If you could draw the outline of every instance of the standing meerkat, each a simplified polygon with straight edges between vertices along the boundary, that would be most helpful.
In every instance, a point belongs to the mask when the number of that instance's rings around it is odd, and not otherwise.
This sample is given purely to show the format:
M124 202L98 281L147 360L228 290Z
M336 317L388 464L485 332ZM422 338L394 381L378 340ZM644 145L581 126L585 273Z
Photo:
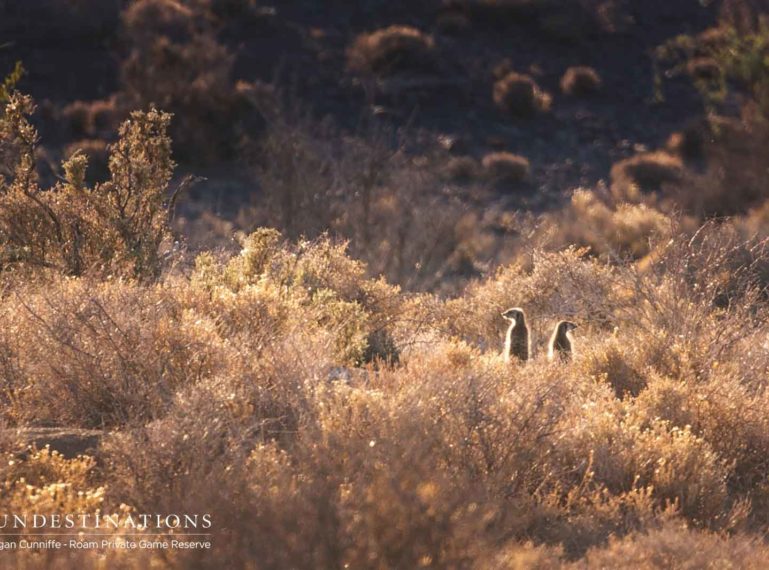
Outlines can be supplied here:
M568 321L560 321L556 325L548 346L548 359L552 361L558 355L562 361L567 361L571 359L574 353L574 340L571 333L578 327L575 323Z
M504 356L505 362L509 362L513 357L523 362L527 361L530 356L530 337L523 308L511 308L502 313L502 317L510 321L511 324L507 332L504 350Z

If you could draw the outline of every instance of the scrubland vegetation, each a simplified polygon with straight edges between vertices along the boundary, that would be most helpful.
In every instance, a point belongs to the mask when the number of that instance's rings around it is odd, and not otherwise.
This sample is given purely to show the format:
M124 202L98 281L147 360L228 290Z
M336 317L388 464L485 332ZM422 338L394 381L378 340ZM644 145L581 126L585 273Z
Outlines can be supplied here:
M293 567L697 567L699 562L762 566L769 556L759 537L769 518L767 390L769 355L765 292L769 255L763 240L743 238L736 222L709 223L690 233L678 221L642 205L621 205L613 212L586 191L575 196L572 208L593 212L567 224L543 223L538 233L579 226L629 248L640 264L608 262L574 246L550 252L533 243L520 245L518 258L452 297L410 293L367 274L367 266L347 256L344 245L328 238L290 241L268 228L246 236L237 255L198 254L192 267L174 253L160 191L170 179L166 117L155 111L131 116L110 156L111 179L92 188L83 185L87 160L78 154L65 165L66 182L41 192L29 173L24 141L36 138L22 115L30 101L13 93L4 111L3 292L0 333L4 424L105 428L97 466L92 458L64 459L45 450L14 461L12 440L6 443L4 511L40 510L207 512L215 519L215 550L202 555L175 554L172 563L288 568ZM536 360L525 366L505 364L499 354L504 324L499 313L512 303L526 307L535 335ZM566 315L580 323L577 358L568 365L547 363L542 345L554 321ZM108 553L111 564L145 563L126 554ZM27 564L47 564L46 554L16 554Z
M120 14L126 41L119 91L107 98L46 111L71 137L53 176L44 174L33 99L19 91L20 67L0 86L0 339L0 503L3 513L208 513L213 521L212 551L1 552L4 563L27 568L116 567L264 568L544 568L766 568L769 563L769 205L767 186L766 30L750 2L724 2L718 28L668 41L655 53L660 79L686 76L703 97L706 114L656 148L644 148L615 162L602 183L573 190L559 205L535 212L520 207L537 192L538 161L505 147L477 152L446 136L433 145L371 120L353 133L294 107L288 94L272 86L235 80L233 55L216 36L234 18L259 17L254 2L137 0ZM447 4L437 30L462 34L479 22L522 19L559 43L619 33L631 23L626 2L581 0L572 2L480 0ZM560 106L611 97L611 78L584 64L561 68L545 91L539 73L502 63L489 73L482 91L492 114L516 129L553 119ZM343 51L344 68L378 97L388 81L446 73L441 37L409 25L389 25L352 36ZM208 165L235 157L259 183L254 199L240 203L231 219L184 201L195 179L179 174L175 160ZM14 430L31 426L99 431L99 447L86 455L65 457L48 448L27 449ZM507 322L499 315L512 305L525 308L533 338L533 358L525 364L504 362L501 352ZM556 321L577 322L575 356L571 362L548 362L546 343Z

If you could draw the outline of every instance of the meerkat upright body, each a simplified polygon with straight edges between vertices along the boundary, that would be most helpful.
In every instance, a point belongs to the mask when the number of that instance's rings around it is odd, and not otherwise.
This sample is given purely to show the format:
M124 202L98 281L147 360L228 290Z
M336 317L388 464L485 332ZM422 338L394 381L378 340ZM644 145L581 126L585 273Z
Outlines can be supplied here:
M510 326L507 332L504 350L504 358L506 362L517 359L523 362L527 361L530 356L530 337L525 315L524 311L519 308L510 308L501 315L511 322Z
M567 361L571 359L574 353L574 340L571 332L576 329L577 325L569 321L561 321L557 323L548 346L548 359L552 360L558 356L563 361Z

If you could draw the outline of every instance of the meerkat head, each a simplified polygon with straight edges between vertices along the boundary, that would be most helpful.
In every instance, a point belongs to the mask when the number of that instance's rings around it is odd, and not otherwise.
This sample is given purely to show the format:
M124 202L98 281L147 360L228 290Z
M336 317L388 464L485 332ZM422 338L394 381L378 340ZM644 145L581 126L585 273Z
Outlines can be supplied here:
M522 309L518 308L511 308L501 313L502 317L512 322L514 325L525 322L525 315Z
M559 330L565 333L571 332L578 328L578 325L570 321L561 321L558 326Z

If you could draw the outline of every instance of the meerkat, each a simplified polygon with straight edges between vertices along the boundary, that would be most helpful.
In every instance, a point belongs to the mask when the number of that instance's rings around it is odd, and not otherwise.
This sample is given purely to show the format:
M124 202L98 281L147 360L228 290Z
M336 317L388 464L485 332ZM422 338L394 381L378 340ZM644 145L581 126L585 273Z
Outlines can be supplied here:
M521 308L511 308L502 313L502 317L510 321L511 324L507 332L504 350L504 356L505 362L508 362L514 357L523 362L527 361L530 356L530 339L529 330L527 326L525 314Z
M571 333L578 327L575 323L568 321L560 321L556 325L548 346L548 359L552 361L558 355L562 361L568 361L573 357L574 351L574 340Z

